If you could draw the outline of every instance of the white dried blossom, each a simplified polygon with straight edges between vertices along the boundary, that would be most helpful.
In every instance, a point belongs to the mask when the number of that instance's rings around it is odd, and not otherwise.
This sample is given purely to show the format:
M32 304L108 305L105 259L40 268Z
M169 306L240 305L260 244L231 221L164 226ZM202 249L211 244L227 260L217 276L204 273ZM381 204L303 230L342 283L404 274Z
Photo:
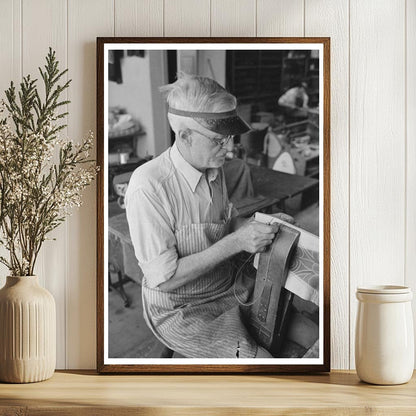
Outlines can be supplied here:
M97 170L95 162L90 160L89 150L93 147L93 135L91 131L80 143L75 143L71 140L60 136L58 126L61 121L57 112L57 101L51 101L40 110L42 118L35 118L34 113L25 113L25 118L20 119L15 115L24 114L13 110L13 105L18 106L15 93L11 85L8 98L13 118L4 101L0 101L0 243L10 252L10 260L0 257L0 262L6 265L13 275L27 275L32 274L37 255L42 244L48 237L48 233L61 224L67 215L71 215L71 208L80 206L82 191L94 180ZM51 64L45 73L52 91L56 81L60 76ZM50 51L48 57L51 63L55 55ZM33 90L37 96L37 90ZM32 120L38 120L37 124Z

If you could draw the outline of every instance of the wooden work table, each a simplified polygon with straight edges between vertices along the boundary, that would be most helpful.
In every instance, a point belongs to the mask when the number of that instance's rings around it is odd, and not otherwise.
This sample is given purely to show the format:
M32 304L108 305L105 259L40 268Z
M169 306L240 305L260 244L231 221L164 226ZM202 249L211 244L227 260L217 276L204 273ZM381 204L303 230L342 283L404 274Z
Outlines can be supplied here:
M250 165L254 188L256 192L271 198L275 198L281 201L293 197L319 185L319 181L316 179L304 176L288 174L283 172L275 171L268 168L258 166Z
M58 371L51 379L40 383L16 385L0 383L0 415L131 415L244 415L362 415L366 414L383 415L416 415L416 376L407 384L396 386L377 386L361 383L354 372L333 372L329 374L312 375L230 376L116 375L98 375L92 371Z

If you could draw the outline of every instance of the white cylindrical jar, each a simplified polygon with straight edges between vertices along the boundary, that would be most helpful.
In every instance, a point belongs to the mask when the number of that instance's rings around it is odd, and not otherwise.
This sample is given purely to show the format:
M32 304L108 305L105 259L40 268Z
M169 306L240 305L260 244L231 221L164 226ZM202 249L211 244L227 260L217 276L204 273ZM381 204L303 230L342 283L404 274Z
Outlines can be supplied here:
M355 352L355 361L357 374L361 380L368 383L385 385L400 384L408 382L412 376L414 365L414 335L411 302L413 295L410 288L402 286L374 286L366 288L358 288L356 295L359 302L356 327Z

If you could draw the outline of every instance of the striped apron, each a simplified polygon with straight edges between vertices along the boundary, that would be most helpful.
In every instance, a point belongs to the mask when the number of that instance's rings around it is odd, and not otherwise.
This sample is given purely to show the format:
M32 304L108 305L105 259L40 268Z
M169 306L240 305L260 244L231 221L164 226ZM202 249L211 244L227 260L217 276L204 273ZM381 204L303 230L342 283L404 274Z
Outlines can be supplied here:
M170 348L189 358L236 358L238 349L240 358L254 358L257 353L257 344L248 332L243 322L244 308L240 308L235 296L242 301L249 299L250 289L241 283L233 289L233 271L231 261L226 261L194 280L171 292L163 292L156 288L149 288L144 277L142 291L143 297L144 315L147 323L158 339ZM227 231L227 225L223 223L186 224L175 232L179 257L183 257L205 250L224 236Z

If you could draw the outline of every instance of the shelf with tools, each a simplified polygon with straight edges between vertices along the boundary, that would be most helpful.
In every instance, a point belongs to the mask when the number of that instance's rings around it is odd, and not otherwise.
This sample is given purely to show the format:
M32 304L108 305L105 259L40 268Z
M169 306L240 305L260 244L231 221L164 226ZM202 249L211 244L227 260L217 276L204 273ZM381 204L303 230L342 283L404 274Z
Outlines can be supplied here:
M282 61L285 51L252 50L252 51L240 50L227 51L227 87L238 99L240 103L267 103L271 106L276 100L280 91L280 79L282 67Z
M319 58L315 51L303 50L296 51L274 50L265 50L253 51L236 50L227 52L227 87L238 99L241 104L251 104L256 107L254 111L276 111L278 97L297 83L304 81L308 83L308 94L310 98L310 106L315 106L319 101Z

